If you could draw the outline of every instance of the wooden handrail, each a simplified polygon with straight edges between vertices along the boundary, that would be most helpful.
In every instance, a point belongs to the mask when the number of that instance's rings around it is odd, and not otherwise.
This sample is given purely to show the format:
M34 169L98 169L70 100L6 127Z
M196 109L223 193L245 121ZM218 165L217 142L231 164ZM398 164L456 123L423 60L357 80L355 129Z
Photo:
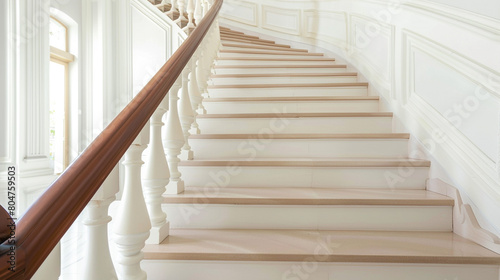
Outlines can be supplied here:
M224 0L216 0L211 9L196 28L174 54L135 98L119 114L47 190L27 211L18 222L16 233L16 272L9 271L8 256L5 254L0 257L0 279L30 279L86 206L109 174L141 131L166 95L195 52L215 20Z

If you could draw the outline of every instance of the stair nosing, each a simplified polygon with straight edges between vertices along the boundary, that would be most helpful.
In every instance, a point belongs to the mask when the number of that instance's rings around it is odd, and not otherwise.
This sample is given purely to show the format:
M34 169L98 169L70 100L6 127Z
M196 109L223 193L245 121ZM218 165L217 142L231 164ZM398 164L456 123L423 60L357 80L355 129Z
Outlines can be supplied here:
M333 58L277 58L255 57L219 57L215 60L218 61L223 61L221 60L228 61L233 61L231 60L238 61L283 61L296 62L300 61L315 62L333 62L336 60Z
M315 160L300 161L296 159L284 161L285 160L255 160L251 161L245 160L226 159L224 160L196 160L180 161L179 166L215 167L228 166L251 167L267 167L271 166L288 167L322 167L357 168L355 167L364 168L379 167L383 168L394 167L405 167L410 166L414 168L427 168L431 165L430 161L424 160L373 160L369 161L361 159L357 159L356 161L340 160Z
M283 73L263 74L259 73L255 74L215 74L211 75L211 78L263 78L286 77L341 77L345 76L347 77L356 76L359 74L355 72L341 72L337 73Z
M238 114L201 114L196 117L198 118L260 118L274 118L278 117L283 118L316 118L339 117L393 117L393 112L337 112L335 113L278 113L280 114L272 113L260 113Z
M265 68L263 69L270 68L303 68L307 69L312 68L347 68L347 65L335 64L328 65L324 65L318 64L320 65L214 65L214 68L226 69L229 68L231 69L236 68L244 69L261 68Z
M325 83L295 84L244 84L222 85L210 85L206 88L211 89L225 89L232 88L236 89L265 88L287 88L291 87L294 88L301 87L299 88L316 87L366 87L370 84L366 82L352 82L350 83Z
M377 96L324 96L312 96L310 97L238 97L216 98L207 98L203 99L203 102L282 102L305 101L303 102L312 101L366 101L379 101L381 97Z

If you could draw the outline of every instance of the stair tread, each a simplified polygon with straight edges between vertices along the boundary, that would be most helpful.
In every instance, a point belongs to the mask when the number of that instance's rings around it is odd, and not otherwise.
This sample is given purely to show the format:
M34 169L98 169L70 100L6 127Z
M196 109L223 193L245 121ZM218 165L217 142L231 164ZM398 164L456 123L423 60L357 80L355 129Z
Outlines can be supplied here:
M430 263L453 264L479 264L500 265L500 256L489 250L451 232L401 232L379 231L333 231L301 230L251 230L211 229L207 230L193 229L172 229L168 238L158 245L146 245L143 251L145 259L154 260L214 260L237 261L297 261L301 262L310 257L321 262L366 262L389 263Z
M273 102L296 101L333 101L356 100L360 100L364 101L369 100L377 101L381 98L378 96L301 96L297 97L238 97L216 98L207 98L203 99L203 102L265 102Z
M262 46L255 45L253 46L239 44L231 43L223 43L223 48L221 49L224 49L224 47L232 47L244 49L253 49L274 50L286 51L295 52L301 52L308 53L308 50L304 49L288 48L282 47Z
M222 53L226 53L245 54L266 55L287 55L308 56L318 56L322 57L325 56L321 53L305 53L301 52L281 51L269 51L245 50L227 50L223 49L218 52Z
M259 45L270 46L280 47L287 48L291 48L291 46L282 44L279 44L267 42L263 42L256 40L249 40L234 38L221 38L221 43L224 44L224 42L237 42L242 43Z
M430 161L415 159L403 159L381 158L313 158L259 158L251 161L239 158L232 159L213 159L195 160L181 161L178 166L231 166L235 167L242 166L271 166L304 167L398 167L402 166L421 167L430 167Z
M259 205L382 205L405 206L454 206L454 199L426 190L401 190L381 189L338 189L305 187L301 188L294 187L266 188L256 187L246 188L242 187L236 188L219 188L216 193L212 192L208 192L203 188L188 187L183 193L179 194L164 195L163 203L198 204L202 199L204 204L236 204Z
M272 139L349 139L353 140L358 139L409 139L411 134L405 133L366 133L360 134L353 133L351 134L276 134L272 136ZM190 139L255 139L262 138L264 135L256 134L196 134L190 136Z
M334 113L278 113L280 114L272 113L263 113L241 114L201 114L196 117L198 118L255 118L274 118L278 117L285 118L307 118L330 117L393 117L393 112L336 112Z

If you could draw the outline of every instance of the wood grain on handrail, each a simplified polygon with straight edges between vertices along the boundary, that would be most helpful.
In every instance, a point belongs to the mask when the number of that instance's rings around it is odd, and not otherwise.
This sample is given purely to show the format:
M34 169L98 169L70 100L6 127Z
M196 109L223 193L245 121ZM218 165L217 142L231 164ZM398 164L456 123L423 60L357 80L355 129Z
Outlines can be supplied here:
M103 131L30 208L18 222L16 234L16 272L9 271L7 262L8 256L3 254L0 258L0 279L30 279L45 259L86 206L114 167L141 131L166 95L168 91L189 61L205 36L216 17L222 5L223 0L216 0L212 8L183 44L143 89L127 106Z

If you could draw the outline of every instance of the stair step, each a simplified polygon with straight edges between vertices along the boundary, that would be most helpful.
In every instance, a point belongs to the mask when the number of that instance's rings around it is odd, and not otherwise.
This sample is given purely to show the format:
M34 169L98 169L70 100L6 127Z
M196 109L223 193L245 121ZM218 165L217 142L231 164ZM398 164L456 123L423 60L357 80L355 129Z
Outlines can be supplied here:
M252 155L242 154L238 159L200 160L180 161L179 168L185 181L186 186L193 187L203 187L209 185L215 185L221 187L306 187L329 188L351 188L362 189L366 188L391 189L424 189L429 170L429 161L406 159L375 159L371 158L335 159L309 159L297 158L275 159L253 158Z
M279 65L262 64L260 65L215 65L214 68L216 74L284 74L307 73L343 73L347 72L347 66L335 64L331 65L289 65L285 66Z
M266 42L262 42L255 40L248 40L232 38L225 38L220 40L223 45L229 43L236 43L248 45L252 45L269 46L276 47L291 48L291 46L283 44L279 44Z
M335 59L331 58L279 58L257 57L250 57L252 58L244 57L232 57L228 58L224 57L218 57L216 61L216 65L261 65L263 64L281 65L285 66L290 65L331 65L335 63Z
M383 230L402 231L415 230L438 231L452 231L452 214L453 200L447 197L424 190L385 190L298 188L215 188L187 188L184 193L175 195L165 195L163 208L167 214L172 228L267 229L308 229L331 230ZM199 204L203 204L203 210L193 215L182 213L191 213Z
M306 73L284 74L277 74L279 73L265 75L263 74L216 74L211 76L212 85L231 85L254 84L305 84L310 83L314 84L335 83L354 83L358 81L357 73L346 72L344 73Z
M275 41L262 39L256 36L247 35L235 34L229 34L221 33L221 38L222 40L227 39L239 39L243 40L254 41L270 43L275 43Z
M403 264L457 264L461 266L466 264L499 265L500 261L499 255L451 232L402 232L380 231L326 231L302 230L230 230L173 229L168 238L158 245L147 245L144 249L144 256L146 260L185 260L238 261L303 262L309 259L317 262L352 263L362 263L366 265L367 262L392 264L396 263ZM428 278L411 278L415 279L430 279ZM264 278L268 279L282 279L280 278ZM317 255L321 251L321 258ZM350 278L354 279L367 279L365 278ZM286 265L289 270L291 265Z
M368 84L361 82L355 82L351 83L318 83L296 84L251 84L229 85L210 85L207 87L210 98L229 98L238 97L242 98L255 97L323 97L346 96L367 96L368 92L367 90Z
M392 133L392 113L379 112L369 113L288 113L279 111L274 114L210 114L198 115L197 119L201 132L209 134L303 134L319 133L326 134L349 133Z
M261 50L255 51L257 50L219 50L219 58L238 58L236 57L251 58L265 57L268 58L291 58L289 59L300 58L306 59L311 58L322 58L324 54L312 53L297 52L283 51L277 51L271 50L265 51Z
M347 97L343 96L335 97L283 97L243 98L204 98L203 105L209 114L269 113L281 112L296 113L311 113L315 112L320 113L349 112L375 112L379 111L379 97L373 96L353 96Z
M288 157L295 158L398 158L406 158L408 154L408 134L370 134L312 135L289 135L277 134L273 135L255 134L200 134L190 136L190 143L196 159L222 158L221 159L244 157L250 155L254 158L284 158Z
M279 47L265 46L253 45L249 45L234 43L227 43L223 44L222 50L268 50L279 51L286 52L284 51L293 52L297 52L308 53L308 50L304 49L289 48Z

